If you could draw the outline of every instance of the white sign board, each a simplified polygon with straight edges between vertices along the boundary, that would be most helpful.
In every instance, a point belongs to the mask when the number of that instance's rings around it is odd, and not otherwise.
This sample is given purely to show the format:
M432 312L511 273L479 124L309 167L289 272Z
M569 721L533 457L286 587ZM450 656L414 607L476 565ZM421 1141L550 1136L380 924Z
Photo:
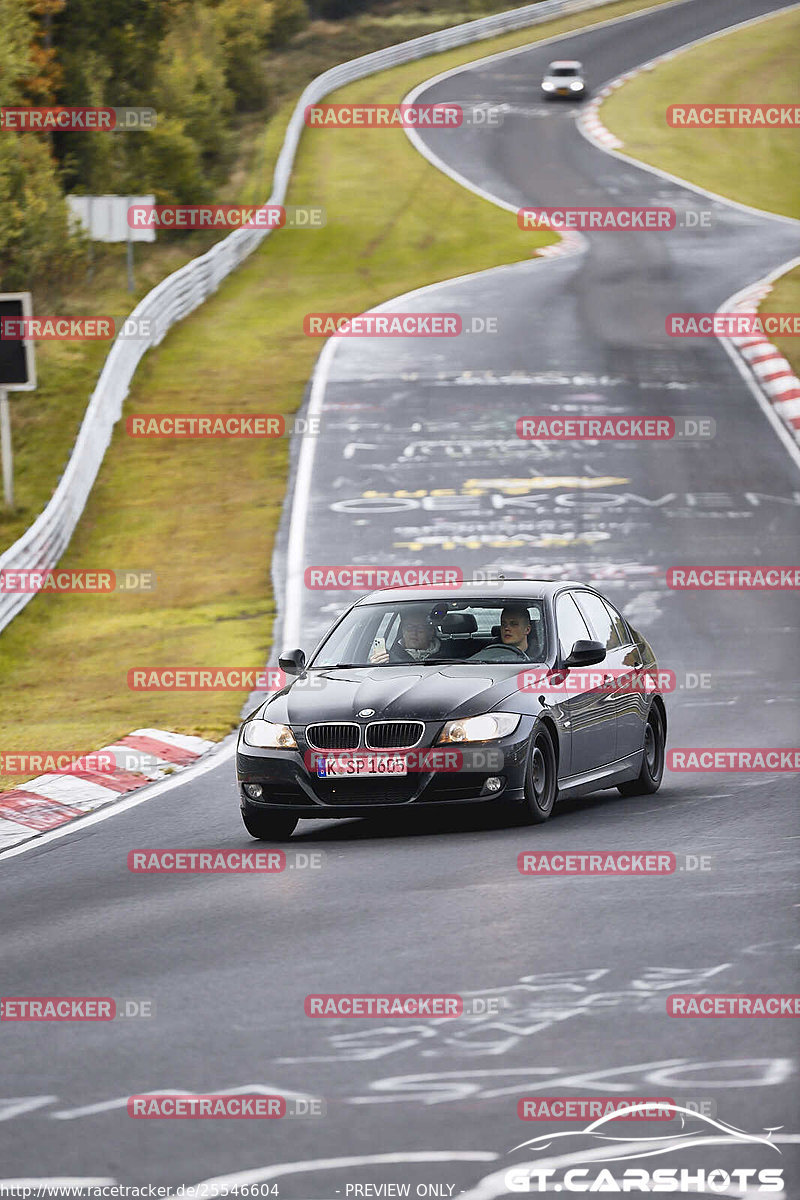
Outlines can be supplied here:
M87 232L91 240L110 243L131 241L154 242L156 237L155 228L130 228L127 217L129 207L133 205L155 205L155 195L132 196L103 195L99 196L69 195L66 197L72 223Z

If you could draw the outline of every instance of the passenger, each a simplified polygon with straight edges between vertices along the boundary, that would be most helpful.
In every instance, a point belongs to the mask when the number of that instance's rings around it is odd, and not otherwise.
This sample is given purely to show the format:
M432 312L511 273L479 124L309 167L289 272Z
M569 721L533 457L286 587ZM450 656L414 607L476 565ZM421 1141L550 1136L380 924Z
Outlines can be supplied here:
M370 663L379 664L389 662L396 663L423 662L430 658L436 658L448 654L449 650L437 635L435 626L427 615L414 613L401 616L400 635L389 651L372 650L369 657Z

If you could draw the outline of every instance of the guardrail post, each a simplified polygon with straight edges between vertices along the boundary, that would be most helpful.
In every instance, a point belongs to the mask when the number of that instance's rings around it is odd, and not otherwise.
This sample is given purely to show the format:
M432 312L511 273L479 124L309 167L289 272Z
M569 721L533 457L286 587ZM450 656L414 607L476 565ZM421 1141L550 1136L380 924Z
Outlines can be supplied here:
M5 505L9 510L13 509L14 503L13 480L13 459L11 435L10 409L7 389L0 386L0 456L2 460L3 491Z

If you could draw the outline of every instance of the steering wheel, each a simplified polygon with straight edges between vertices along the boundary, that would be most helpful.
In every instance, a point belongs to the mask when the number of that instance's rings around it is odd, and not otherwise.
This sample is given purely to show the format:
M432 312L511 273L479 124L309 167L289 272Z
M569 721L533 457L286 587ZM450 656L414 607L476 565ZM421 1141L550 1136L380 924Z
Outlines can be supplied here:
M532 661L526 653L517 646L512 644L498 644L496 645L488 646L473 656L471 661L498 662L503 662L502 657L498 659L493 656L499 652L511 652L519 658L526 662ZM482 656L491 653L492 658L483 658Z

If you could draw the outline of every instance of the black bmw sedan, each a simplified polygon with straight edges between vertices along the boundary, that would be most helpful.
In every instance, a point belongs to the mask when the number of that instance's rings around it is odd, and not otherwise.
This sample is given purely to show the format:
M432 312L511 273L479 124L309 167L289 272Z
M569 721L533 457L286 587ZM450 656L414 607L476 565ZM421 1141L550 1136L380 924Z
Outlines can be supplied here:
M398 588L371 593L352 605L331 628L307 661L302 649L287 650L278 661L289 681L246 719L239 732L236 763L244 825L253 837L272 841L290 837L299 819L363 816L391 808L494 802L516 806L516 817L535 824L548 819L557 800L616 786L625 795L656 792L664 771L666 724L663 678L647 640L593 587L570 581L518 580L440 588Z

